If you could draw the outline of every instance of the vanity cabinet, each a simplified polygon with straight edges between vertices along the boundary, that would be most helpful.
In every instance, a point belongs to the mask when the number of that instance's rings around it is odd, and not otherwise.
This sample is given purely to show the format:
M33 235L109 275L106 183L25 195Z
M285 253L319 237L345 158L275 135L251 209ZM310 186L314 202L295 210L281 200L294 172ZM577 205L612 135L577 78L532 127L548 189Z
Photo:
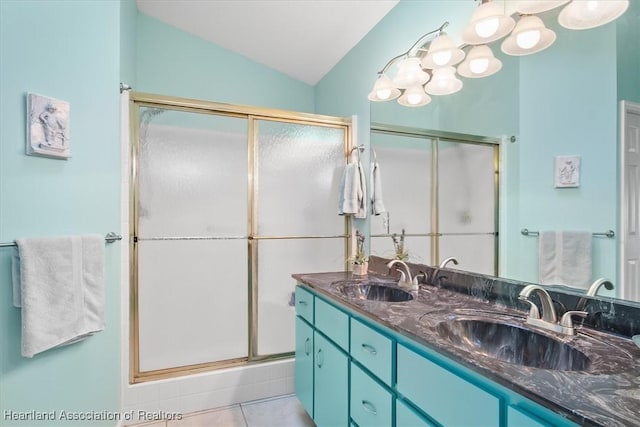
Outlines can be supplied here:
M347 426L349 421L348 409L349 359L344 349L348 344L348 316L334 307L315 297L301 287L296 287L296 312L295 379L294 383L296 395L307 412L311 416L318 427ZM323 326L328 335L319 330L316 324ZM338 345L332 338L342 344Z
M296 342L295 387L297 396L318 427L330 426L371 427L379 426L392 427L464 427L468 426L507 427L540 427L547 426L578 427L575 423L468 369L432 350L338 303L330 303L329 298L318 295L299 285L296 291Z

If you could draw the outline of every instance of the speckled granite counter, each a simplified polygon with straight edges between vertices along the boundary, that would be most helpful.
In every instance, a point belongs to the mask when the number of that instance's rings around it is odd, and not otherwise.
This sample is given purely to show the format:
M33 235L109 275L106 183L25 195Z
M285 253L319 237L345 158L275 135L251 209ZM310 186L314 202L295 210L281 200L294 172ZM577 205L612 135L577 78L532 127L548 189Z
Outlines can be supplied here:
M342 272L333 273L293 274L296 280L317 292L371 319L392 330L444 355L454 361L564 416L581 425L604 426L640 426L640 350L630 339L589 328L582 328L577 336L563 336L537 329L538 333L551 336L586 354L592 361L586 370L575 371L547 370L508 363L453 344L439 333L437 325L454 317L477 316L509 319L510 323L523 324L527 313L518 309L448 289L425 285L418 291L413 292L414 299L406 302L384 302L348 297L340 289L338 283L346 281L389 281L390 277L371 273L365 278Z

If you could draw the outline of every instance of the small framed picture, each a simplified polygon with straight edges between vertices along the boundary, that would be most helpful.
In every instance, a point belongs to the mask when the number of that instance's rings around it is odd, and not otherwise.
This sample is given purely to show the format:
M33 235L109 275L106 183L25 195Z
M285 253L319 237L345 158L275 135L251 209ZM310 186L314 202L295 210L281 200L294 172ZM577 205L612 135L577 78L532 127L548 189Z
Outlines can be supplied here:
M29 155L34 155L65 159L70 158L69 111L70 107L68 102L47 97L32 93L27 93L27 138L26 153Z
M580 156L555 156L555 187L560 188L579 187L580 183Z

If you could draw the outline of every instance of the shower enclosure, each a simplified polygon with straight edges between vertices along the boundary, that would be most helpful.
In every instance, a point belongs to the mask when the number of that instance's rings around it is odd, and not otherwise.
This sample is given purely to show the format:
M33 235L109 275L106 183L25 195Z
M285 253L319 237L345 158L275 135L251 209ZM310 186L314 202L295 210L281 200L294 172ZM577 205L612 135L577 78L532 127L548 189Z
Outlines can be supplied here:
M498 225L498 140L484 137L379 124L373 123L371 129L371 142L372 154L380 165L383 181L384 202L387 212L371 219L371 254L391 258L397 255L394 240L400 245L404 229L404 251L412 262L436 265L445 258L453 256L459 260L461 269L493 275L497 275Z
M132 130L131 213L131 341L131 383L291 356L294 349L293 272L343 270L345 265L349 225L346 219L337 215L335 200L346 154L350 148L350 121L346 119L132 93L130 102Z

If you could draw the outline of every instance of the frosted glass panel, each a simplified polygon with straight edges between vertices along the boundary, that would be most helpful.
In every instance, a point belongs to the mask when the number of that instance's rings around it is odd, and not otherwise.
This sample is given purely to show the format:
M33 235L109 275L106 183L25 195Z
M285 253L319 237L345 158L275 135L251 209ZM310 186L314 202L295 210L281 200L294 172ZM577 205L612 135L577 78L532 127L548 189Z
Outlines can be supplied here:
M141 108L139 160L139 237L181 236L245 236L247 232L247 121L244 119L152 108Z
M495 237L491 235L478 235L466 236L446 235L439 238L439 251L441 260L454 255L459 262L458 265L449 264L448 267L461 270L470 271L483 274L496 275L495 266Z
M451 232L495 232L495 191L494 146L441 142L439 144L439 231L444 233Z
M205 241L157 241L139 242L139 329L140 371L146 371L248 356L248 320L247 244L245 240L209 240Z
M431 210L430 206L431 188L431 140L419 138L382 134L373 132L371 136L371 143L380 167L384 202L387 213L371 217L371 234L398 233L404 228L406 233L421 234L430 232Z
M259 120L258 125L257 156L258 196L258 234L265 236L320 235L339 235L345 232L344 217L337 215L338 191L345 163L344 156L344 130L319 126L301 125Z
M405 250L408 251L410 262L425 264L431 264L431 237L416 237L410 236L405 238ZM385 237L371 237L371 254L374 255L386 258L394 258L395 254L394 246L391 237Z
M299 273L341 271L345 270L345 240L342 238L319 239L259 240L258 246L258 354L263 355L288 352L294 351L295 337L295 306L289 305L291 294L294 290L296 283L290 274Z

